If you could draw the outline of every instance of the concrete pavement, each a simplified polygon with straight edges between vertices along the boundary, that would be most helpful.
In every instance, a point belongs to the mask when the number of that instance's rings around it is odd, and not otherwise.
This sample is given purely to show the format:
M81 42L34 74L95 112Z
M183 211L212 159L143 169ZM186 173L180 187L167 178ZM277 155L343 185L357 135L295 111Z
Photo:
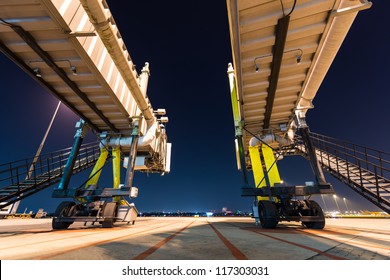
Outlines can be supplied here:
M325 230L310 230L303 227L298 223L280 223L275 230L264 229L254 225L252 218L236 218L214 217L209 218L145 217L138 219L135 225L116 225L113 229L102 228L98 225L94 226L85 226L81 223L75 223L68 230L52 231L50 219L38 219L0 220L0 259L53 259L66 260L70 259L103 260L117 259L122 260L136 259L173 260L194 260L213 259L217 260L240 259L288 260L321 259L333 260L344 259L390 259L390 219L327 219Z

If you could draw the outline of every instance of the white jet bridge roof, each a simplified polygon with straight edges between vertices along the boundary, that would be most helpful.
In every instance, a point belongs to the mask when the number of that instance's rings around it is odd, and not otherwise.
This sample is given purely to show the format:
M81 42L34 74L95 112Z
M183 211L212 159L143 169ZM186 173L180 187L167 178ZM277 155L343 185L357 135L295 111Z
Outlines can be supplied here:
M88 123L97 131L112 131L122 133L129 130L129 118L142 113L149 125L156 120L146 94L146 86L149 72L147 63L139 76L136 71L105 0L0 0L0 50Z
M241 118L246 129L252 133L261 135L271 131L282 136L290 126L297 110L306 111L313 106L312 101L358 12L371 6L371 2L361 0L227 0L230 33L237 92L240 103ZM253 136L244 131L244 144Z

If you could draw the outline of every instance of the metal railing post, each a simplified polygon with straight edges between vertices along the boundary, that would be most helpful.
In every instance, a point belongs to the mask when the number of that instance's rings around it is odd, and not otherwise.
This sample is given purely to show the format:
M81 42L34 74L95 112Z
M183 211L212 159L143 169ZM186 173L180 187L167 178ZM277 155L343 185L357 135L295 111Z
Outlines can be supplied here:
M26 173L27 177L26 175L26 179L30 179L31 176L29 172L29 168L27 159L25 159L25 163Z
M10 170L9 168L10 172L11 178L10 176L11 180L11 182L12 186L14 183L13 170L12 166L12 162L9 163L10 167Z
M32 168L32 172L34 179L34 183L36 186L37 181L36 180L36 172L35 165L33 165ZM29 179L31 179L30 177Z
M358 161L356 153L356 146L357 145L353 144L353 154L355 158L355 164L358 164Z
M375 176L376 185L377 199L379 203L380 201L380 196L379 189L379 185L377 173L377 168L374 164L374 168Z
M361 189L362 193L364 191L363 182L362 171L360 162L359 160L359 165L358 163L359 169L360 181Z
M51 172L50 167L49 158L47 158L47 166L48 170L47 173L49 181L51 180Z
M19 175L19 169L20 168L16 167L16 177L17 181L18 193L20 192L20 188Z
M59 155L59 165L60 173L62 176L63 172L63 154L62 151Z
M40 156L39 155L40 168L40 172L43 173L43 168L42 170L43 166L42 161L42 157Z

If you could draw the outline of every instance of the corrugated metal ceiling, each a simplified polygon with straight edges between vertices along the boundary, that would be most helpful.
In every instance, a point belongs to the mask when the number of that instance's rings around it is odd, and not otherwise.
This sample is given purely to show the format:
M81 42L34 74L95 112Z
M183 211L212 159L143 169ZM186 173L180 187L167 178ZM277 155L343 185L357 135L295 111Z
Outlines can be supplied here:
M296 1L290 0L227 0L232 49L233 53L233 62L241 108L241 113L245 128L253 133L262 135L270 131L282 135L286 133L279 128L283 125L289 127L292 122L297 109L305 111L312 107L312 101L358 11L370 7L372 3L361 0L300 0ZM271 85L274 74L277 52L282 45L281 62L273 98L270 103ZM283 27L281 23L288 16L285 45L276 42L278 34ZM252 136L244 131L244 143L247 143Z

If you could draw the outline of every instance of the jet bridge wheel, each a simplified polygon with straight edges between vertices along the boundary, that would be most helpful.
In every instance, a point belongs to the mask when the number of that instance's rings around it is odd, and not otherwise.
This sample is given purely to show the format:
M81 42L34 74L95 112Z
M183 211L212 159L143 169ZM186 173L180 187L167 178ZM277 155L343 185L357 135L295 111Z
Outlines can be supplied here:
M107 202L104 207L103 212L104 221L102 223L102 227L105 228L112 228L113 226L116 214L116 210L117 206L116 202Z
M71 208L76 204L72 201L64 201L59 204L59 205L56 210L54 216L52 220L52 228L56 230L66 229L74 222L62 222L61 219L65 217L69 216Z
M321 207L320 206L316 201L310 200L306 200L306 202L310 209L310 213L309 215L318 217L320 221L310 222L302 222L303 225L310 229L323 229L325 225L325 217Z
M264 228L271 229L276 227L278 223L278 212L277 208L273 202L265 200L261 200L258 205L259 217L261 225Z

